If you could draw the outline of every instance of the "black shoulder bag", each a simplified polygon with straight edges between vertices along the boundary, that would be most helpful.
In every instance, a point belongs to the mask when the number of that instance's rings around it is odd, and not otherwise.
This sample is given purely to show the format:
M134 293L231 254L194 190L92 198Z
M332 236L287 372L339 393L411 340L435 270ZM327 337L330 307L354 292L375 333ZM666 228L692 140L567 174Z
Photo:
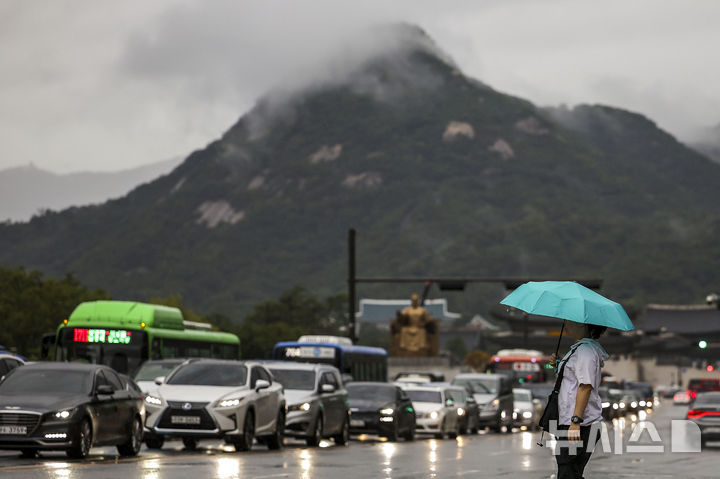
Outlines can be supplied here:
M577 350L576 346L571 352L567 359L562 363L553 389L548 398L547 404L539 421L539 426L545 431L550 431L550 421L559 421L559 411L558 396L564 374L565 367L571 356Z

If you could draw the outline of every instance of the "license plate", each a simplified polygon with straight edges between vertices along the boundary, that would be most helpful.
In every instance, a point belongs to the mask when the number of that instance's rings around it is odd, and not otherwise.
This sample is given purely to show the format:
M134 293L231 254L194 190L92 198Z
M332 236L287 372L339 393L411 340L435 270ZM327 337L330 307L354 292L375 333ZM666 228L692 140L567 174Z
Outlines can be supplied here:
M720 427L707 427L702 429L702 432L707 433L720 433Z
M171 423L176 424L200 424L200 416L171 416Z
M27 434L27 426L0 426L0 434L15 435L23 435Z
M350 424L352 427L364 427L365 425L364 421L360 420L352 420L351 419Z

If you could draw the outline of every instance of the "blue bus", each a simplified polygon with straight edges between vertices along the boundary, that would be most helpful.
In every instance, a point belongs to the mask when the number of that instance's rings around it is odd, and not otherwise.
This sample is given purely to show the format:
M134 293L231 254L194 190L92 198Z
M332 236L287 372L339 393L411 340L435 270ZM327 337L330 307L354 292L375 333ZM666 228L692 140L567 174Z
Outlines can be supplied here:
M343 376L351 376L353 381L370 381L387 382L388 355L386 350L382 348L353 345L349 338L330 336L303 336L296 341L277 343L273 349L272 358L276 360L330 364L338 368Z

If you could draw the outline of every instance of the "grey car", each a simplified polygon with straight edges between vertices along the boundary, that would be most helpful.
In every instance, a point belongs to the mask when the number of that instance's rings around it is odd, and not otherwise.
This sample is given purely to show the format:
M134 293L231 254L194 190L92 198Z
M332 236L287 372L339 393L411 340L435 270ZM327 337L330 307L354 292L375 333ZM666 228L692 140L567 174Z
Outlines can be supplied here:
M338 445L348 444L350 423L348 394L343 385L339 371L333 366L322 364L302 363L287 361L269 361L263 363L273 375L276 381L283 385L287 402L286 436L304 439L309 446L318 446L322 438L332 437Z
M708 441L716 441L720 440L720 392L704 392L698 394L693 404L687 412L687 419L696 423L700 429L701 433L701 444L704 449Z
M470 389L479 407L479 423L480 427L488 426L496 432L501 432L502 426L506 426L506 431L510 433L512 426L513 402L512 384L511 379L507 376L500 374L465 373L457 375L450 384L462 386Z

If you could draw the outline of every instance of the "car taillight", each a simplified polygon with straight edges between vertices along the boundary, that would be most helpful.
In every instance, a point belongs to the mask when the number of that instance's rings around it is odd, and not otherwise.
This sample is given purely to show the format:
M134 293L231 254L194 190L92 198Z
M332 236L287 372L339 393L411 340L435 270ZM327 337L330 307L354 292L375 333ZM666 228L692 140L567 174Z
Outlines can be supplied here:
M714 416L720 416L720 411L715 411L695 410L690 410L687 414L687 419L694 418L699 418L707 415Z
M697 392L695 391L689 390L685 392L693 399L695 399L697 395Z

